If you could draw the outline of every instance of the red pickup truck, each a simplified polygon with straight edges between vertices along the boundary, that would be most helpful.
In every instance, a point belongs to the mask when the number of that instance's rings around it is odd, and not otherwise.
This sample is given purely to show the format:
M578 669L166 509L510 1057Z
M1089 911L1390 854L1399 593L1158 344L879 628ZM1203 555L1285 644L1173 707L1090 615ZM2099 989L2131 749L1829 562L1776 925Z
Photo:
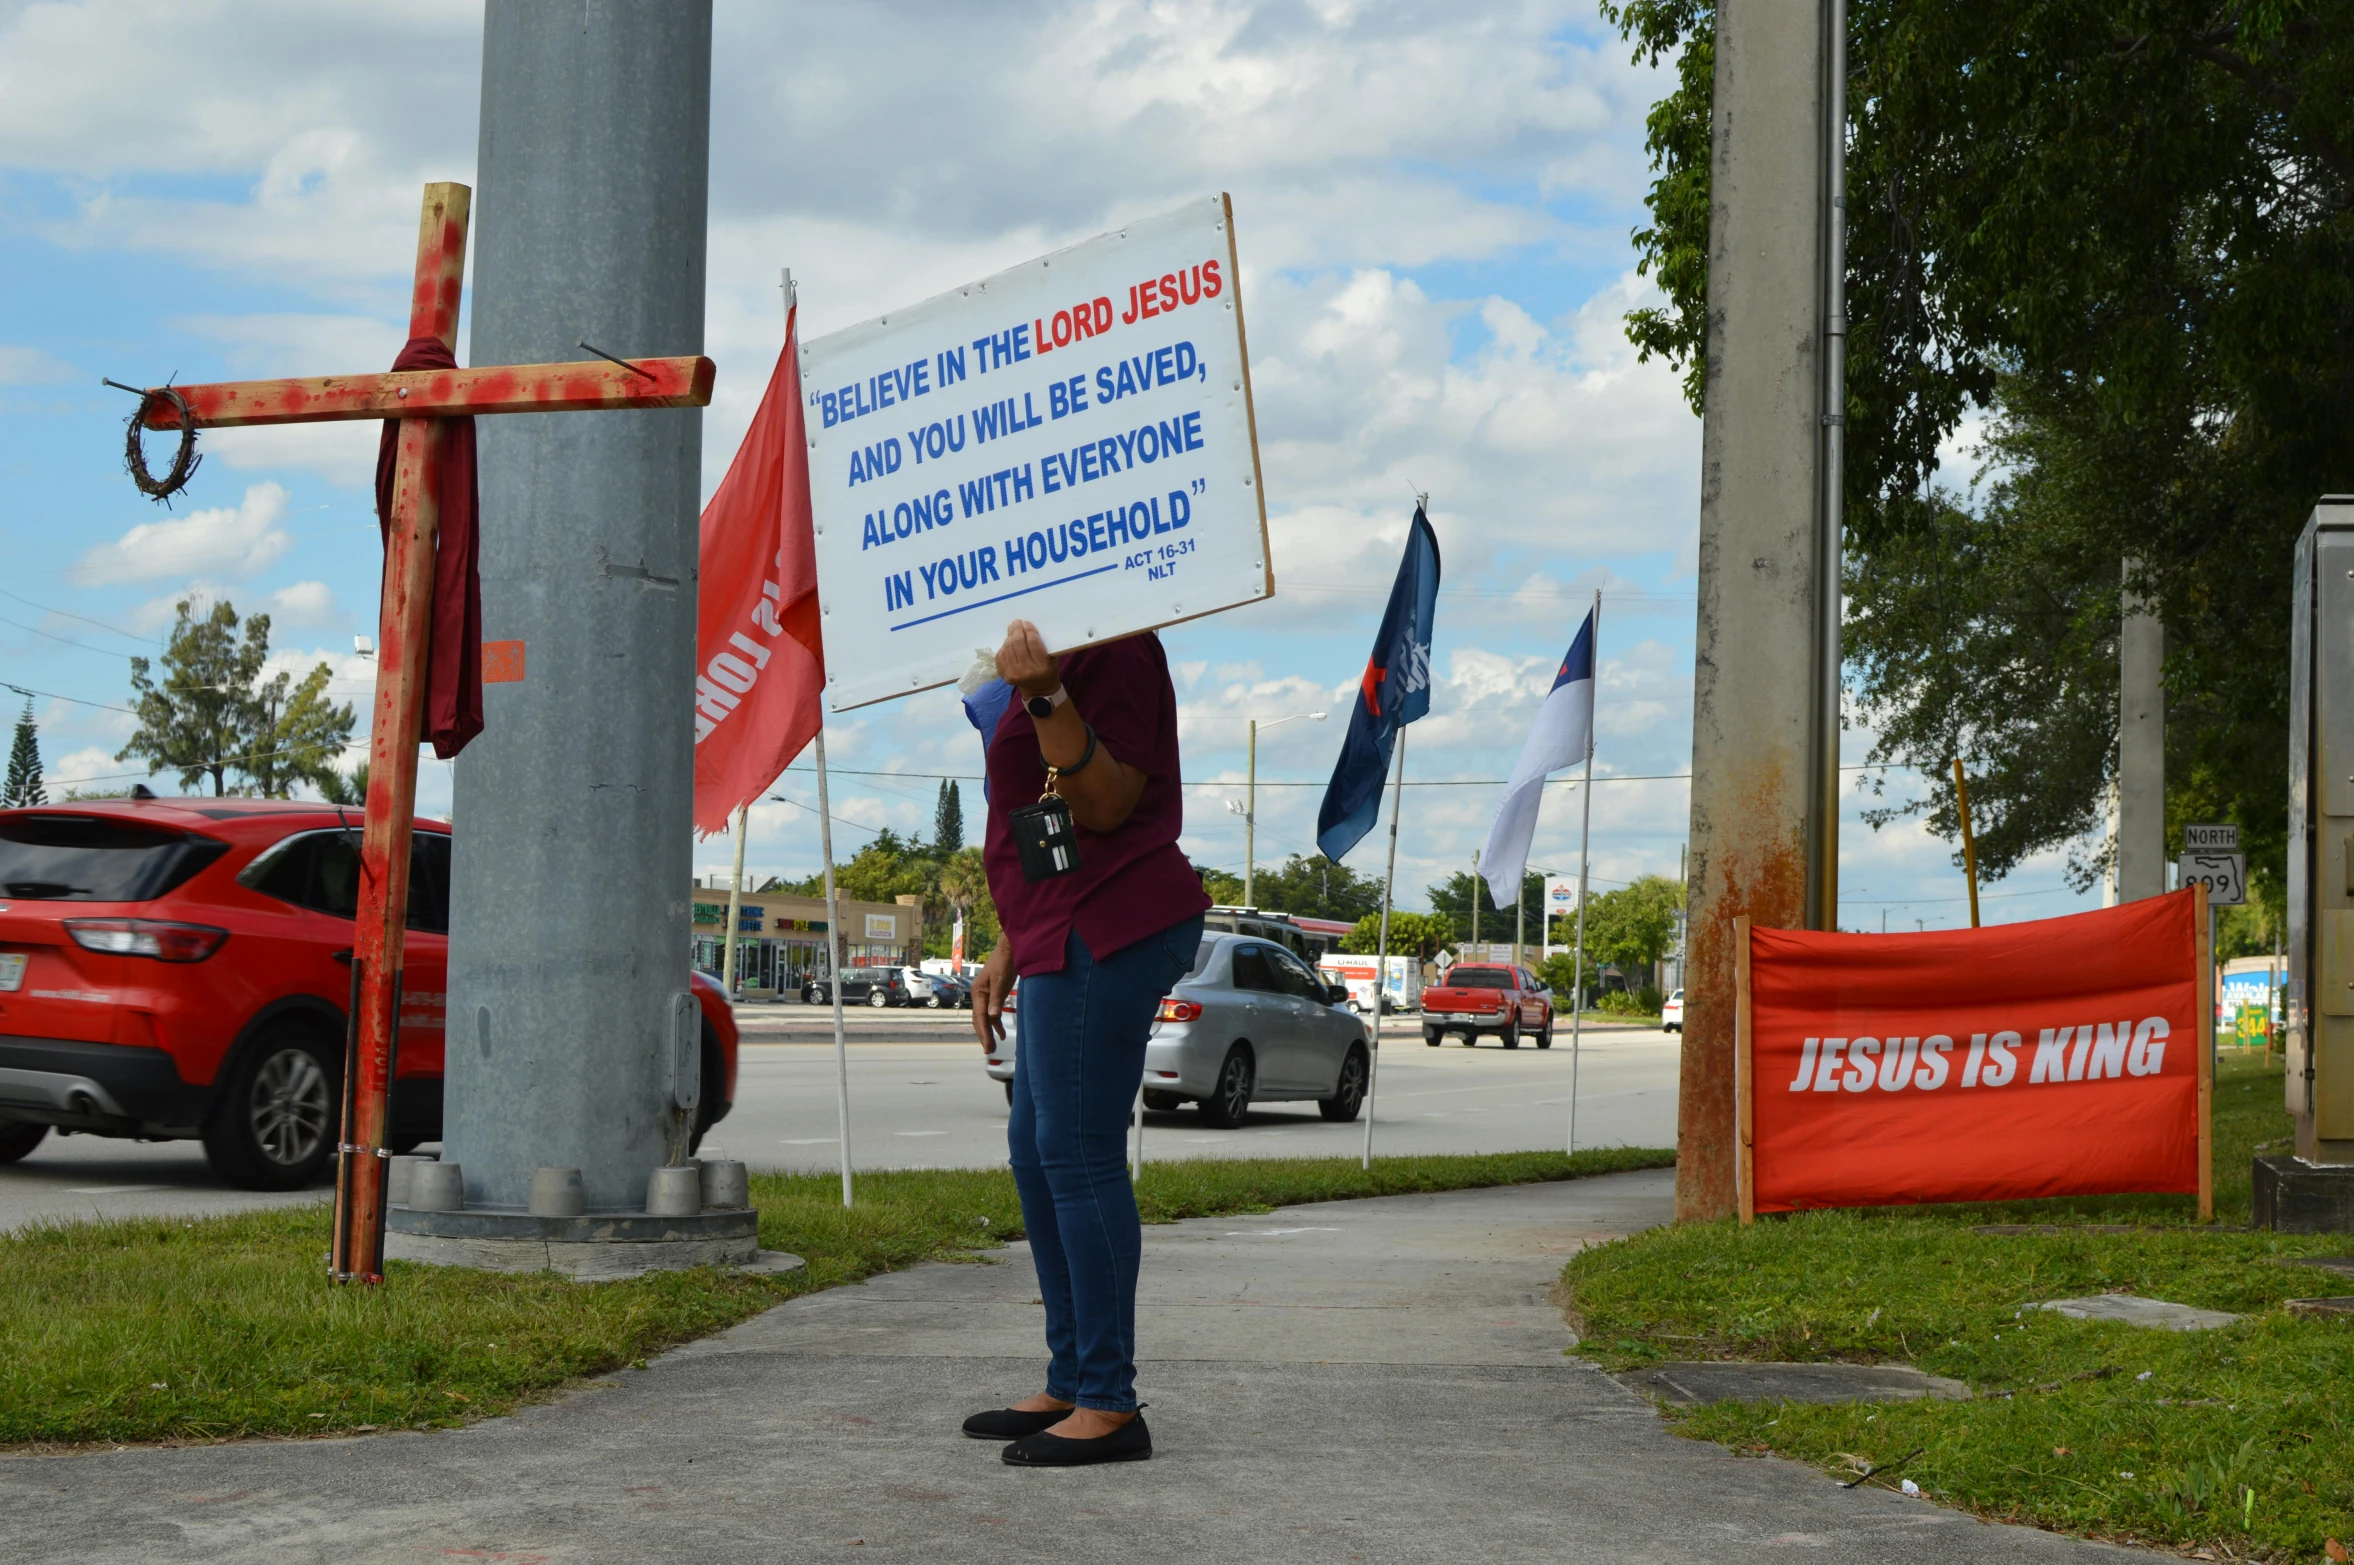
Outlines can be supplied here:
M1540 1049L1549 1049L1553 1040L1553 1008L1551 992L1528 970L1502 965L1458 963L1446 972L1442 985L1424 988L1422 995L1424 1043L1436 1048L1451 1031L1466 1046L1475 1046L1479 1033L1494 1033L1506 1049L1516 1049L1525 1035Z

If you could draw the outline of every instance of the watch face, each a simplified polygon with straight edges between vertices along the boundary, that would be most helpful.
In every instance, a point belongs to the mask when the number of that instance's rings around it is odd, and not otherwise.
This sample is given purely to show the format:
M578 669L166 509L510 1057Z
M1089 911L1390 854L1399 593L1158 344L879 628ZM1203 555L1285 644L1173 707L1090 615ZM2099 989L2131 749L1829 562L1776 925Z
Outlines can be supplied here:
M1032 696L1025 700L1025 708L1034 719L1043 719L1051 715L1054 709L1054 704L1049 696Z

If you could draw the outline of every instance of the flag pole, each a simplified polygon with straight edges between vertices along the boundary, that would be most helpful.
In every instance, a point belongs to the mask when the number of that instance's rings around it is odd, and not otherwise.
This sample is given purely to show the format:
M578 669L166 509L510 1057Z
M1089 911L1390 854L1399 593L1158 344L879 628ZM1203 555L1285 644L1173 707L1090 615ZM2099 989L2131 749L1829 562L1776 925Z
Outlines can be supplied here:
M1385 1006L1390 919L1405 760L1406 728L1399 727L1387 869L1385 873L1374 998L1373 1060L1369 1068L1361 1167L1369 1171Z
M1582 1037L1582 992L1584 941L1590 853L1591 786L1597 700L1588 712L1588 744L1584 764L1581 807L1581 835L1578 908L1573 969L1572 1086L1568 1120L1567 1153L1574 1156L1576 1145L1575 1133ZM1597 699L1599 687L1599 621L1602 602L1601 590L1596 589L1592 613L1593 633L1593 676Z
M731 1005L735 1002L739 944L737 933L740 916L748 804L739 804L732 820L732 834L734 838L733 873L723 935L723 955L722 978L723 988Z
M846 1043L842 985L847 949L841 921L830 828L831 816L825 743L822 726L813 741L815 768L818 786L821 851L823 861L831 973L828 985L837 1068L838 1141L843 1205L847 1208L853 1204L853 1192Z
M840 915L831 832L830 791L821 703L820 726L812 741L818 793L818 809L824 878L830 975L828 984L837 1069L838 1144L843 1206L853 1205L852 1155L850 1134L847 1059L842 983L847 947ZM793 320L798 291L788 267L780 273L788 331L787 347L793 345Z

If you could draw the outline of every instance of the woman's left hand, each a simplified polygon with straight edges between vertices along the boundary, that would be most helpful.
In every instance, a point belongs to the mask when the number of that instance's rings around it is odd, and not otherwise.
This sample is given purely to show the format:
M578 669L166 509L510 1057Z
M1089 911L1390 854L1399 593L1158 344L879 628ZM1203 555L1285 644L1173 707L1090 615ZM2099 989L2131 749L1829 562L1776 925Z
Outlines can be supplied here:
M1048 651L1041 634L1032 622L1017 619L1009 623L1005 639L996 655L996 666L1000 677L1020 689L1025 696L1047 695L1060 685L1059 659Z

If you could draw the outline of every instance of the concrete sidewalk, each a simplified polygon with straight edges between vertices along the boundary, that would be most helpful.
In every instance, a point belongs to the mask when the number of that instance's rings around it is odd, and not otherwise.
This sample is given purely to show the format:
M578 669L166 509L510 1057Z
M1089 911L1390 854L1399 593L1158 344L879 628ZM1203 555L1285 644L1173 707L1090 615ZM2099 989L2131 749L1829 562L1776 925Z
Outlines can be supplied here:
M2123 1559L2129 1552L1981 1522L1876 1489L1843 1490L1809 1469L1676 1438L1648 1405L1578 1360L1547 1290L1576 1248L1666 1219L1673 1175L1663 1171L1560 1184L1291 1208L1265 1218L1203 1220L1147 1230L1141 1378L1159 1453L1152 1462L1075 1472L1014 1471L955 1428L964 1414L1037 1389L1042 1365L1034 1281L1020 1246L979 1265L934 1265L807 1298L550 1405L460 1431L0 1461L0 1530L12 1562L503 1560L507 1561L1108 1560L1152 1562L1686 1561L1768 1549L1836 1563Z

